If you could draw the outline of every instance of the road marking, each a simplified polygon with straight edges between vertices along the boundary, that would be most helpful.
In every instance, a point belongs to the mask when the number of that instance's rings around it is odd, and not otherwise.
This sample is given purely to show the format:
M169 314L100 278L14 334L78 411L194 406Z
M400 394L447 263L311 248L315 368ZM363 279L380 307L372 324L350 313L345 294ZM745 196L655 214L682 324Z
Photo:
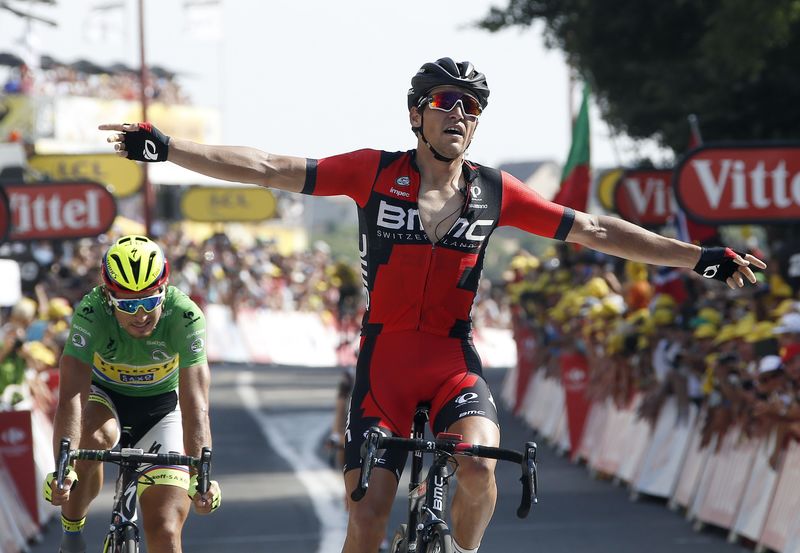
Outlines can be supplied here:
M344 484L340 474L332 470L316 454L317 447L323 437L330 429L331 414L309 413L294 413L290 415L268 415L262 412L257 391L253 385L254 377L253 372L240 372L237 376L237 392L250 416L257 422L264 436L271 446L293 469L296 476L306 489L308 495L320 524L320 542L316 553L336 553L340 551L345 537L347 516L344 507Z

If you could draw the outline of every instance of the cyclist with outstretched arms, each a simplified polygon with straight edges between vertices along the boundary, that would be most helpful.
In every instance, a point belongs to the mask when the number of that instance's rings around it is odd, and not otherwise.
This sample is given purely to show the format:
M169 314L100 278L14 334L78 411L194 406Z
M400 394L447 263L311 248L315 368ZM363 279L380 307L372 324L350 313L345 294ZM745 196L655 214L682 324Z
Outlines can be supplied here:
M209 176L307 194L349 196L358 204L360 254L367 297L358 364L345 437L345 481L348 497L357 485L360 447L369 426L378 425L401 437L407 435L417 403L429 402L433 433L447 430L472 443L497 446L500 437L495 404L482 376L479 358L472 343L470 311L478 285L487 239L496 226L510 225L538 235L577 243L606 253L646 263L692 268L738 287L756 280L750 266L762 268L765 263L750 255L745 258L727 248L707 249L658 235L620 219L590 215L547 201L509 174L464 159L490 94L485 77L469 63L444 58L423 65L412 79L408 97L409 120L417 141L416 148L402 153L365 149L319 160L271 154L247 147L212 146L168 137L149 124L104 124L99 129L117 131L108 138L120 156L141 161L168 161ZM451 508L454 547L461 552L476 552L495 508L494 460L467 458L459 460L458 485ZM370 493L361 502L350 502L345 553L374 553L381 542L406 456L393 451L380 460L370 482Z
M203 446L211 446L208 394L210 375L205 346L205 317L196 304L178 289L168 285L169 265L160 246L145 236L131 235L120 238L109 247L100 264L102 284L91 290L76 307L66 347L60 362L59 401L54 420L55 453L63 436L83 449L110 449L121 440L123 427L129 431L131 446L152 453L176 452L198 457ZM148 465L144 470L138 486L144 532L150 553L181 552L181 531L193 501L197 513L209 513L220 505L221 495L218 484L212 481L208 494L195 493L196 478L184 467ZM89 506L102 487L102 463L78 461L60 490L51 474L45 482L44 497L62 508L63 534L60 553L80 553L87 550L82 532Z

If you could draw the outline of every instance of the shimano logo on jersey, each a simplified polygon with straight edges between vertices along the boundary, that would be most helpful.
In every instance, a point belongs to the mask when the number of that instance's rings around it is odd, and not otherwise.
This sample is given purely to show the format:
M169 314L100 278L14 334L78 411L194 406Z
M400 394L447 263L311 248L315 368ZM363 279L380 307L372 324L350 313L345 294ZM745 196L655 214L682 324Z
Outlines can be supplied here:
M144 158L149 161L157 161L158 157L156 146L154 142L150 140L145 140L144 144L143 155Z
M476 403L478 399L478 394L473 392L468 392L461 395L456 398L456 403L459 405L470 403Z
M390 188L390 193L394 194L401 197L410 197L410 193L406 191L402 191L397 189L393 187Z
M396 179L396 184L400 186L408 186L410 183L410 177L406 176L401 176Z
M77 324L73 323L73 327L77 330L90 337L92 336L91 332Z

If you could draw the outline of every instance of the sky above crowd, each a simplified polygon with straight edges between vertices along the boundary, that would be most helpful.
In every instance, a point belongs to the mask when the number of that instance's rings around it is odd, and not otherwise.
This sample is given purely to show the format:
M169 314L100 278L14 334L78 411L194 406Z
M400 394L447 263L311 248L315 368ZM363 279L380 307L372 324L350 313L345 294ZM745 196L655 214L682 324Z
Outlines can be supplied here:
M167 2L144 0L146 61L178 73L178 81L195 104L220 110L223 142L254 146L276 153L316 157L367 147L400 151L416 145L408 121L405 97L411 77L422 63L444 56L470 61L486 75L492 93L468 157L488 165L535 160L565 162L571 141L570 104L577 114L579 86L570 95L569 72L562 52L544 47L543 26L489 33L474 26L494 3L487 0L461 2L426 0L391 2L368 0L293 0L289 2L233 0L186 0ZM134 66L139 63L138 0L57 0L56 7L41 6L17 0L12 3L58 23L57 27L27 22L0 9L0 51L44 53L66 63L86 58L101 65L119 62ZM661 160L670 156L650 142L636 142L612 134L594 105L591 110L592 166L605 167L624 164L647 154Z

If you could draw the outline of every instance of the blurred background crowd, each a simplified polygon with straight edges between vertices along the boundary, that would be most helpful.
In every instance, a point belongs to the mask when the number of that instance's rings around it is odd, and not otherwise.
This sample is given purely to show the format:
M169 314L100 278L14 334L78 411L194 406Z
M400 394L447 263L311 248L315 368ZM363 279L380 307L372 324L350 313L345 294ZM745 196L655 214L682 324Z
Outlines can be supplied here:
M734 426L741 428L747 437L765 436L777 431L777 443L770 460L775 467L789 439L800 439L800 304L793 289L775 269L779 264L760 251L753 251L771 263L766 272L758 273L758 285L733 291L685 270L654 267L562 247L558 256L551 248L550 257L540 258L523 252L514 259L508 276L519 363L561 379L560 354L578 352L587 358L590 374L588 393L592 401L612 400L620 409L638 404L638 416L654 423L667 397L676 397L681 418L688 418L691 404L701 408L703 446L717 436L719 446L725 433Z
M473 312L476 327L510 328L517 337L518 363L560 378L559 355L575 351L587 357L590 372L589 394L592 400L612 399L621 408L637 401L639 417L654 422L666 398L675 397L685 418L692 404L704 409L703 437L706 442L738 425L751 437L776 431L779 437L772 458L774 464L790 438L800 439L800 304L791 286L773 267L762 272L757 285L734 291L684 270L647 266L561 245L548 247L539 257L523 251L516 255L500 281L483 280ZM256 239L249 245L235 244L224 232L196 242L177 230L169 230L160 239L171 262L171 283L185 291L202 307L210 303L227 305L235 319L242 308L314 312L335 328L353 335L363 312L363 291L358 266L333 257L327 244L318 241L306 251L282 255L273 242ZM113 236L105 234L97 239L29 243L30 260L37 268L23 270L33 277L24 284L25 297L12 307L3 309L0 330L0 395L4 408L25 400L27 393L52 410L58 381L57 363L66 340L73 307L98 281L99 259ZM0 245L0 255L22 245Z
M42 56L39 68L33 71L20 59L7 59L0 63L0 74L4 74L2 91L6 94L18 94L34 96L55 97L75 96L119 100L138 100L140 96L140 76L139 71L118 62L107 67L87 60L80 60L70 63L60 62L49 56ZM156 101L168 104L188 104L191 100L175 78L175 73L160 67L149 67L149 97ZM0 56L12 56L7 53L0 53Z

